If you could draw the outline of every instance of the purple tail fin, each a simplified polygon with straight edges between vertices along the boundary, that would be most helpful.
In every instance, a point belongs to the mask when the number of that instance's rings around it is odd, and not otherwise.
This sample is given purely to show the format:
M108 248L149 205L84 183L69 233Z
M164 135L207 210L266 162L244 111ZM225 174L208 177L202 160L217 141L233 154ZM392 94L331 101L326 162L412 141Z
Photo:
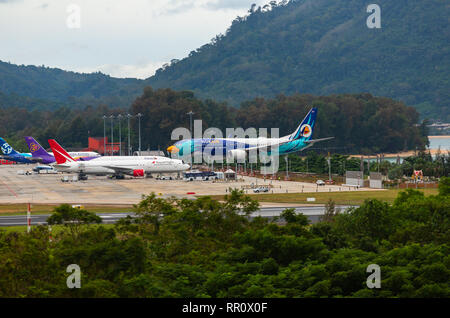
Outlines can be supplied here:
M54 156L50 155L33 137L27 136L25 137L24 137L33 158L40 159L39 161L46 164L55 162L55 160Z

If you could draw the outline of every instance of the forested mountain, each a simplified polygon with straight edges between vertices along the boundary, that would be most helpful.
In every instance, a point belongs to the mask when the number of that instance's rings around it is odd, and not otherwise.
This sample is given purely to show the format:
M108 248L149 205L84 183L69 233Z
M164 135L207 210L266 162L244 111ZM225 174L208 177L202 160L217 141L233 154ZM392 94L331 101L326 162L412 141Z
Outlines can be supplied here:
M0 107L12 107L17 106L24 107L28 109L54 109L60 106L67 106L73 108L83 107L89 105L96 105L100 103L107 104L114 107L119 106L129 106L136 97L140 95L145 84L144 80L132 79L124 79L114 78L101 73L84 74L65 71L60 69L41 66L20 66L0 61Z
M447 0L380 0L375 2L381 7L381 29L369 29L365 22L371 14L366 12L368 5L373 2L354 0L293 0L280 3L273 2L263 8L252 7L247 16L236 18L224 35L219 35L209 43L190 53L188 57L180 61L176 60L160 69L149 80L151 87L194 90L200 97L226 101L237 107L242 101L261 96L273 97L279 94L307 93L321 95L368 92L374 95L391 97L416 107L423 116L450 121L450 84L448 75L450 71L450 49L448 42L450 31L448 20L450 6Z
M450 31L448 20L450 6L446 0L421 1L417 0L377 1L381 8L381 29L369 29L365 23L370 14L366 12L369 2L354 0L286 0L279 3L272 1L262 8L253 6L246 17L237 17L224 35L218 35L209 43L192 52L184 60L174 60L157 71L154 76L146 80L113 78L100 73L82 74L47 67L21 66L0 62L0 107L16 106L31 109L55 109L60 106L75 108L103 104L114 107L129 107L141 93L144 86L150 85L154 88L169 88L177 90L193 90L199 98L226 102L233 107L257 97L274 98L279 94L290 95L295 93L321 95L367 92L376 96L387 96L401 101L418 109L422 117L450 121L450 86L448 76L450 69L449 45Z
M192 90L200 99L210 99L239 107L243 102L257 98L274 98L278 95L309 94L320 96L349 93L369 93L375 96L386 96L416 107L422 117L450 121L450 85L449 81L450 59L448 40L450 36L448 20L450 6L446 0L417 0L377 1L381 8L381 29L368 29L366 22L371 13L367 13L368 2L356 0L286 0L279 3L272 1L262 8L253 6L246 17L237 17L224 35L218 35L209 43L192 52L184 60L173 60L157 71L155 75L145 80L113 78L102 73L82 74L41 66L19 66L0 61L0 107L22 107L28 109L46 109L53 110L59 107L81 108L103 104L113 107L129 107L147 85L157 88L170 88L176 90Z

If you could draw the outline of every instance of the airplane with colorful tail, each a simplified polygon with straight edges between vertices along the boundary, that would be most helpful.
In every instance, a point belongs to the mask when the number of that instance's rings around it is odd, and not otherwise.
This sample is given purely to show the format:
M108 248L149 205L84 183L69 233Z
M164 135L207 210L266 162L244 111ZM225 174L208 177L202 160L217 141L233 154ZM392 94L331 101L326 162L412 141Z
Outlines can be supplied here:
M0 147L3 154L3 155L0 156L0 159L2 159L10 161L19 163L28 164L36 163L36 162L32 157L31 153L20 153L18 152L2 138L0 138Z
M31 164L35 163L50 164L57 162L56 161L53 153L48 153L33 137L28 136L24 137L30 151L30 153L19 153L2 138L0 138L0 146L3 154L0 158L2 159L11 161L19 163ZM68 152L76 161L85 161L100 157L100 154L93 152Z
M40 163L47 164L51 164L56 162L55 158L53 153L48 153L33 137L27 136L24 137L32 156L33 160ZM100 154L93 152L69 152L68 154L76 161L87 161L96 158L100 157Z
M312 139L313 134L316 122L317 112L317 108L312 108L297 128L292 134L279 138L266 138L262 137L256 138L219 138L197 139L185 139L177 142L166 150L173 155L184 156L199 152L206 152L212 156L220 154L224 156L229 160L245 160L248 152L252 150L262 150L266 151L268 155L274 154L273 148L278 155L283 155L304 150L312 146L318 142L333 139L333 137L318 139Z

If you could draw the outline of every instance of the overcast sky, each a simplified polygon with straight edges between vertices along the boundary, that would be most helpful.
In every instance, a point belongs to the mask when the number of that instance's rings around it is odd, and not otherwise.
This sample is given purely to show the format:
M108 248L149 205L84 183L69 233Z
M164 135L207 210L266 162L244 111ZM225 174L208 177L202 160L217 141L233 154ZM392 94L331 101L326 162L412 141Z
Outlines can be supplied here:
M270 0L0 0L0 60L16 64L35 65L42 65L80 72L91 72L100 71L115 77L129 77L146 78L152 75L163 64L175 58L180 59L185 57L193 50L207 43L217 34L224 33L236 17L245 15L253 2L261 6ZM77 20L77 13L72 4L76 5L80 10L80 28L76 28Z

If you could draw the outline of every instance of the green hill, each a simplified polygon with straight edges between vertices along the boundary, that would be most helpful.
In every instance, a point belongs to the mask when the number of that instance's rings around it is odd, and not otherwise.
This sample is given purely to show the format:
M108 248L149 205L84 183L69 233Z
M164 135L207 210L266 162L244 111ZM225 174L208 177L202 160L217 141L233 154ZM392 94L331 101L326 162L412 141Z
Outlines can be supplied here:
M101 73L84 74L65 71L60 69L41 66L20 66L0 61L0 107L7 107L20 106L29 109L54 109L60 106L79 107L83 107L87 105L95 105L102 103L115 107L129 105L133 102L136 97L140 95L145 84L144 80L132 79L124 79L114 78Z
M420 0L375 1L381 8L381 29L369 29L365 23L370 14L365 11L372 1L346 0L287 0L277 4L275 0L263 8L252 7L247 16L236 18L224 35L218 35L209 43L192 52L183 60L174 60L157 71L155 75L145 80L113 78L102 73L82 74L41 66L20 66L0 61L0 107L20 107L28 109L56 109L62 106L77 109L92 105L104 104L112 107L129 107L137 97L141 95L144 87L150 85L154 88L170 88L176 90L191 90L200 98L227 102L231 105L238 106L257 97L274 98L280 94L290 96L296 93L323 96L335 94L358 94L367 92L373 95L393 98L416 108L422 117L450 121L449 46L450 30L448 20L450 6L447 0Z
M448 74L450 70L449 45L450 32L448 20L450 4L445 0L399 0L395 1L379 0L375 2L381 7L381 29L369 29L365 23L370 14L365 11L372 1L348 0L298 0L278 4L274 2L265 8L253 8L247 16L235 19L225 35L219 35L209 43L190 53L188 57L180 61L175 61L158 70L148 83L155 88L169 87L178 90L193 90L201 97L227 101L234 106L258 96L273 97L279 94L307 93L321 95L368 92L377 96L385 96L400 100L417 108L422 116L450 121L450 87Z

